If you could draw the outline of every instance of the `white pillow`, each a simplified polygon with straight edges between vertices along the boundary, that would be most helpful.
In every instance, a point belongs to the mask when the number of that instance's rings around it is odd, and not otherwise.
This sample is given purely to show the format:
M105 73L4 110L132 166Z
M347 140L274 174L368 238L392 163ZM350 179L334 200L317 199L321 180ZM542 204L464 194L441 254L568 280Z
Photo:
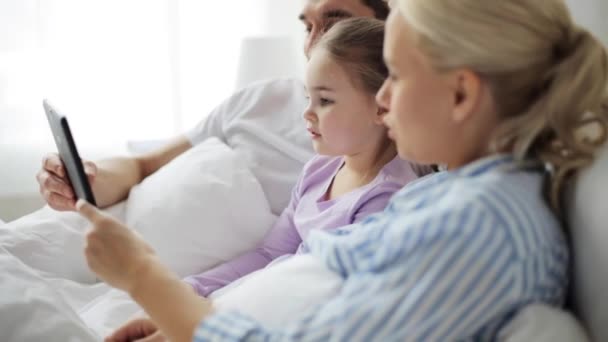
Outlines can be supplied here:
M127 203L126 224L141 234L155 250L163 262L182 277L201 272L217 264L231 259L253 248L261 240L276 218L271 212L269 205L259 183L250 171L245 160L216 138L211 138L189 150L147 178L142 183L131 190Z
M300 315L335 296L340 290L344 280L337 274L328 269L318 258L308 254L302 254L289 257L246 276L227 286L213 293L210 297L218 311L237 311L254 318L266 327L277 328L298 319Z
M582 172L577 180L575 188L568 201L568 221L571 234L573 251L574 279L573 286L576 310L594 341L608 341L608 279L608 152L608 144L606 144L599 153L595 162L589 169Z
M528 306L516 315L514 319L501 330L499 340L507 342L527 342L531 341L538 342L587 342L589 341L584 330L574 316L568 312L542 304L533 304Z

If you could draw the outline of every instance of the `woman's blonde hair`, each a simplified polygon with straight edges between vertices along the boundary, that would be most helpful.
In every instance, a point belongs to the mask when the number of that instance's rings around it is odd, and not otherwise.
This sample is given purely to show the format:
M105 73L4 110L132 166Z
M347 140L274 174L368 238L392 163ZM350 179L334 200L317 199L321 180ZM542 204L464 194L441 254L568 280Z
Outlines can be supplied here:
M528 157L540 160L552 170L549 194L551 205L558 211L560 207L560 193L566 178L593 161L595 151L606 139L608 127L608 55L601 43L588 32L574 23L563 0L504 0L498 1L476 0L396 0L393 4L417 33L419 47L439 72L462 67L470 68L490 84L498 113L503 119L489 148L495 151L510 149L521 162Z

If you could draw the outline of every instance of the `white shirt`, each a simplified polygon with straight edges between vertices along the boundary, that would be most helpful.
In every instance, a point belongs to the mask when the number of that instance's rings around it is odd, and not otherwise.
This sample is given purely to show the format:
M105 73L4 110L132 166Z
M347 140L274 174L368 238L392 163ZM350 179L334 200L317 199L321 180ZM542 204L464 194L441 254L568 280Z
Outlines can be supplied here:
M313 156L312 142L307 132L302 115L308 104L307 95L303 82L296 79L276 79L255 83L236 92L211 112L207 118L186 134L193 146L211 137L218 137L246 159L253 173L261 184L273 212L278 215L287 205L291 192L305 163Z

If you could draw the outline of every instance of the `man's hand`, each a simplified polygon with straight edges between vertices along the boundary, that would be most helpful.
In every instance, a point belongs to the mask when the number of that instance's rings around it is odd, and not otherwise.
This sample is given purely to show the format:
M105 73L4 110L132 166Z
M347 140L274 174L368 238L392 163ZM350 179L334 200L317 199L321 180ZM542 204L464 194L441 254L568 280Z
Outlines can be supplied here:
M148 318L138 318L130 321L118 329L110 336L106 337L105 342L128 342L132 341L149 342L167 342L168 340L160 331L154 322Z
M36 177L40 187L40 193L51 208L60 211L72 211L76 210L75 206L76 198L73 190L71 186L64 166L58 154L50 154L43 158L42 167ZM91 184L93 183L97 174L97 166L93 162L87 161L83 161L84 170Z
M131 293L138 279L138 276L150 266L157 262L156 256L152 248L131 230L113 218L101 212L95 207L83 200L78 200L77 209L80 214L92 223L92 227L86 238L85 254L89 268L108 284L115 287Z

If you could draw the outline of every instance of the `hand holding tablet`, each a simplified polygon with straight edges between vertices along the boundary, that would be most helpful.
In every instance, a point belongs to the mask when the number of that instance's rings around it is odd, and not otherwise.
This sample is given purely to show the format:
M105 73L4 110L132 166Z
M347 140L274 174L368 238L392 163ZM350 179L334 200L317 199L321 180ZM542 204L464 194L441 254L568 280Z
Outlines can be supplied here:
M79 155L66 118L58 113L45 99L43 105L62 163L75 196L74 201L78 199L83 199L91 204L96 205L92 190L87 176L84 170L83 164Z

